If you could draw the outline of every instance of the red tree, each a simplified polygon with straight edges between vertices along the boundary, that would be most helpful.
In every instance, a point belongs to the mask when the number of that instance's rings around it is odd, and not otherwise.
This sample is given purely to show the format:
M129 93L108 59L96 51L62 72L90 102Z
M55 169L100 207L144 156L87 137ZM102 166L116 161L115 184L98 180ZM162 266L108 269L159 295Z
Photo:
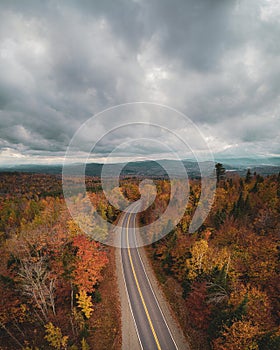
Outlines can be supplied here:
M91 241L87 236L83 235L79 235L73 238L73 246L78 249L76 257L77 257L77 261L75 265L74 274L74 283L82 290L89 292L93 292L95 284L102 279L101 273L102 269L107 265L108 260L105 252L100 249L100 244L94 241Z

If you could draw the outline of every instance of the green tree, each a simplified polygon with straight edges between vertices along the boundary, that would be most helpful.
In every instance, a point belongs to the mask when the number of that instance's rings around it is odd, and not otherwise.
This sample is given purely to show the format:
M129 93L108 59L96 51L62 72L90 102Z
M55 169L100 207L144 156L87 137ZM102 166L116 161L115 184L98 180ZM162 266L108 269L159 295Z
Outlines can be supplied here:
M222 163L217 163L215 166L216 170L216 174L217 180L218 183L225 178L225 171L226 173L224 166L223 167Z
M246 174L245 183L248 184L250 183L252 179L252 175L250 169L248 169Z

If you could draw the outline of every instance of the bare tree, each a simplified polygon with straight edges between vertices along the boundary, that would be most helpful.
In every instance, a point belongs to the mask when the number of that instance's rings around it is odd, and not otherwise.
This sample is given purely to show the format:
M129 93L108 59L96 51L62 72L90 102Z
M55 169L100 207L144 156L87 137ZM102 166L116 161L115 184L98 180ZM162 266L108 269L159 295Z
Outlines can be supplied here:
M36 307L39 309L44 320L48 322L49 320L49 311L51 310L54 316L56 315L55 302L55 279L50 277L50 274L48 270L47 265L43 257L39 257L34 262L34 258L28 259L21 261L21 266L18 275L20 279L21 290L23 294L29 297L34 302ZM41 320L41 317L37 314Z

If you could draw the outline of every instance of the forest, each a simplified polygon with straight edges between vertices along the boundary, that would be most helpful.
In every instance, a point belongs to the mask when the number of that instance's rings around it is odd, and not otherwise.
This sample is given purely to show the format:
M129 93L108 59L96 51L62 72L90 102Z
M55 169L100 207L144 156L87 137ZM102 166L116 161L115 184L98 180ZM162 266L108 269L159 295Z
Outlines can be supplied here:
M103 297L99 291L99 287L103 279L103 272L109 262L110 250L82 232L71 218L66 206L62 195L61 178L57 176L38 174L2 173L0 177L0 251L1 256L0 273L0 349L80 349L84 350L93 348L91 336L98 327L99 320L92 317ZM100 185L92 178L88 185L91 190ZM101 205L102 201L96 196L95 200ZM116 334L110 335L112 343ZM114 333L114 328L110 327Z
M200 193L200 180L191 181L189 204L184 216L179 225L164 238L152 244L147 250L160 280L185 332L191 339L194 349L235 350L250 349L275 350L280 348L279 267L280 250L279 239L280 225L279 221L280 207L280 176L274 175L263 177L248 170L246 177L242 178L235 174L226 178L218 174L218 185L214 204L208 217L198 231L193 234L188 233L189 223L197 205ZM168 185L164 182L158 185L162 191L157 197L157 202L150 211L143 213L141 218L143 225L151 222L157 218L164 202L168 202Z
M248 171L244 179L236 174L227 175L219 174L214 205L204 224L194 233L189 233L189 224L199 202L201 184L199 179L190 180L190 196L184 216L177 226L168 235L145 248L156 273L183 329L194 349L235 350L250 349L277 350L280 346L279 256L280 175L261 176ZM60 176L55 175L12 173L1 173L0 178L0 246L1 255L0 274L0 349L22 349L26 350L47 349L101 349L92 339L92 335L97 332L99 320L98 308L105 300L106 288L101 289L107 278L111 252L108 247L95 241L81 230L70 216L63 197ZM170 194L170 182L166 179L154 179L157 189L157 195L154 204L140 215L139 222L144 226L156 220L168 205ZM89 195L101 216L110 222L114 222L121 212L107 202L102 191L100 179L88 177L87 184ZM138 184L141 179L123 178L120 183L122 192L127 199L134 200L139 198ZM109 327L112 333L107 336L111 339L110 347L114 348L119 325L113 323L119 322L117 311ZM82 202L83 198L76 194L76 200Z

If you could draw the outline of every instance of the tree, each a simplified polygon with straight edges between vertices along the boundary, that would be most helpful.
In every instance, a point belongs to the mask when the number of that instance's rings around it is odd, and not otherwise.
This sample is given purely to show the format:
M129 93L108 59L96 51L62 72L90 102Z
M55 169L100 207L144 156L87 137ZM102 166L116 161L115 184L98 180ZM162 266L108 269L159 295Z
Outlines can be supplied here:
M223 303L228 300L229 295L228 290L228 282L227 273L229 262L223 266L221 270L215 269L215 274L212 281L209 282L207 286L208 286L208 302L211 303L215 304L219 304Z
M82 290L76 295L78 306L87 319L89 319L93 310L93 306L91 298L92 297L87 295L86 291Z
M205 265L205 260L206 254L208 250L208 243L206 240L202 239L203 240L197 241L195 242L190 251L191 255L191 258L186 260L186 266L188 270L188 277L191 279L195 279L198 275L202 273L204 265Z
M79 235L73 238L73 246L77 248L76 258L76 262L75 267L73 272L74 276L74 282L80 290L84 290L86 292L93 292L95 284L102 279L101 272L106 265L108 261L107 257L105 252L100 249L100 244L94 241L91 241L87 236L83 235Z
M215 166L216 170L216 174L217 180L218 183L225 178L225 172L226 172L224 167L223 167L222 163L217 163Z
M45 325L46 333L45 338L49 343L52 347L58 350L63 349L67 349L68 336L63 336L60 328L59 327L55 327L51 322Z
M207 329L210 315L211 314L211 310L207 301L207 283L205 282L199 283L201 282L194 282L190 293L187 299L186 304L188 310L189 318L193 327L196 327L200 329Z
M245 298L247 299L246 306L246 319L252 321L256 326L257 324L261 332L267 331L273 329L272 307L269 299L266 293L255 287L247 286L246 287L239 284L238 289L231 294L230 299L230 304L236 305L241 302Z
M245 179L245 183L248 184L250 183L252 179L252 175L250 169L248 169L246 175Z
M29 297L36 307L40 310L43 317L45 321L49 321L48 320L49 307L52 311L53 315L56 315L55 304L55 279L51 278L46 265L42 257L38 261L26 260L21 262L21 267L18 273L19 279L23 294Z
M218 338L213 342L213 346L214 350L258 350L259 348L256 340L259 333L259 328L251 322L243 319L233 323L230 327L225 326L225 330L222 334L222 338Z
M86 338L82 338L81 344L82 348L82 350L90 350L90 348L88 344L85 339Z

